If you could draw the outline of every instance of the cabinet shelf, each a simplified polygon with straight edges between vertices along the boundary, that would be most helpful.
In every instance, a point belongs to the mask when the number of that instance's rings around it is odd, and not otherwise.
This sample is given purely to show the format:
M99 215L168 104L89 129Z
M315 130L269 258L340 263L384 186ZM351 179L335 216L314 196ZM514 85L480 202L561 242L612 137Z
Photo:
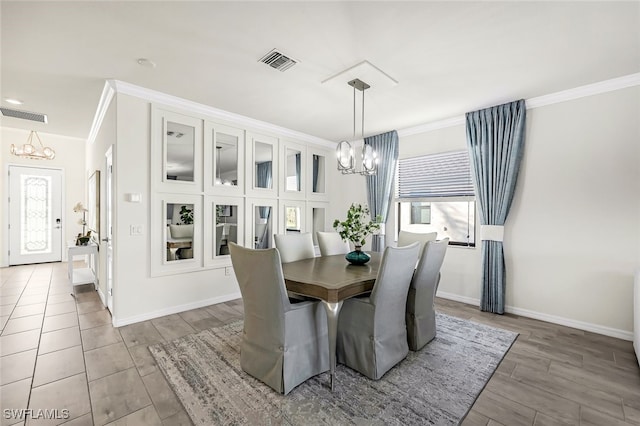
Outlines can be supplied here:
M98 252L98 248L97 244L90 244L86 246L68 246L68 277L71 285L73 286L93 283L97 290L98 280L98 261L97 256ZM73 260L75 256L83 256L88 255L91 259L88 267L80 268L74 268L74 264ZM95 270L90 266L95 264Z

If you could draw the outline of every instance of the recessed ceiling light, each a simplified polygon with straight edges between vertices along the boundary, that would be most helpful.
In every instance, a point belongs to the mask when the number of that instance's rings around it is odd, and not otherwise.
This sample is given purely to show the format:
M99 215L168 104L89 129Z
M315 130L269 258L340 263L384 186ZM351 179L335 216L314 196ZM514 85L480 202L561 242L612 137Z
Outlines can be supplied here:
M138 64L149 68L154 68L156 67L156 63L149 59L145 58L138 58L137 61Z
M5 98L5 101L8 103L15 105L21 105L24 103L21 101L16 99L10 98Z

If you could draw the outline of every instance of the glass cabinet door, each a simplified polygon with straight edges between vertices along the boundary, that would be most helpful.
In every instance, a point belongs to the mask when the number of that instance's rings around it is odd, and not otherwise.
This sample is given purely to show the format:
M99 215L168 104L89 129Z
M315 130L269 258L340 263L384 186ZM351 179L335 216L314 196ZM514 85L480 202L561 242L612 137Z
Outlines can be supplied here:
M292 200L281 200L279 204L280 217L279 229L279 233L284 234L301 233L308 232L306 225L305 207L306 205L304 201Z
M194 212L194 204L166 203L166 219L167 227L165 235L166 241L166 261L171 262L186 259L193 259Z
M201 192L203 187L202 178L202 138L203 120L176 113L155 108L152 113L154 126L152 132L151 155L151 173L152 177L151 184L152 191L156 191L180 193L196 193Z
M327 173L327 161L329 153L323 150L312 148L308 148L307 153L308 157L307 166L309 171L307 179L307 188L306 193L308 199L315 200L328 201L327 186L328 186Z
M167 120L166 125L166 139L165 176L166 180L182 181L187 182L194 182L195 164L195 127Z
M277 201L274 199L248 199L246 204L247 212L246 216L247 234L245 238L245 246L256 249L264 249L273 247L273 234L277 232L277 225L278 221L277 210Z
M205 122L205 187L207 191L224 194L232 194L241 195L244 190L244 130L211 122Z
M305 181L307 167L306 160L306 147L302 144L297 143L285 140L280 143L280 160L281 164L280 171L280 197L290 199L302 200L305 196L306 180Z
M324 232L331 231L332 227L327 222L328 203L316 202L306 202L307 224L310 233L312 233L314 245L317 245L317 232Z
M267 136L248 132L246 138L246 179L251 183L247 190L247 195L258 197L277 197L277 192L279 171L278 166L278 138Z
M228 266L230 262L230 253L229 249L230 243L244 245L244 226L245 222L244 205L244 199L240 197L212 196L207 196L205 202L205 216L206 220L204 233L206 237L205 240L205 265L210 266L222 265Z

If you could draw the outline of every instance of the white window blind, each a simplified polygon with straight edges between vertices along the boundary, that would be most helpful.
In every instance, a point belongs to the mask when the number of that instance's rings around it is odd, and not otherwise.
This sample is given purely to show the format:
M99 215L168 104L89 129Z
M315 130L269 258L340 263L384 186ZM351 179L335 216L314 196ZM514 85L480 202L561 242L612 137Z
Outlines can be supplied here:
M471 197L475 196L470 167L469 156L467 150L461 150L403 159L399 159L398 168L397 194L399 201L419 198L424 199L448 197Z

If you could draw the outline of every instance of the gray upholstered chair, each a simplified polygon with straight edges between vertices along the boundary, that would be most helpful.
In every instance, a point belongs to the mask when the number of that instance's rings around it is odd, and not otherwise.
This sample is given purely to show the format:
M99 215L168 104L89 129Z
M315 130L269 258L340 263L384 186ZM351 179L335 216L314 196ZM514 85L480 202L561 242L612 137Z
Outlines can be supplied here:
M381 378L387 371L407 356L408 350L405 317L407 294L418 256L419 244L415 243L409 246L398 248L387 247L384 252L380 267L371 295L363 298L353 298L345 300L338 320L337 353L338 361L374 380Z
M290 234L274 234L274 240L275 246L279 251L282 263L288 263L304 259L315 257L315 252L311 233L292 233Z
M216 256L221 254L222 237L224 228L222 224L217 224L216 227L215 235L216 241L215 240L216 246L216 250L214 254L216 255Z
M319 231L316 233L321 256L328 256L340 254L346 254L351 251L348 242L343 241L339 234L335 232L321 232Z
M419 258L421 255L425 245L428 241L436 240L437 236L437 232L420 233L412 232L401 230L398 236L397 246L400 247L405 246L411 244L415 242L419 242L421 247L420 249Z
M447 249L449 238L438 241L431 241L427 242L420 258L409 289L406 308L406 315L407 333L409 348L413 351L419 350L432 340L436 335L436 322L434 305L436 292L440 279L440 271Z
M292 305L288 299L284 281L280 257L277 249L252 250L230 242L231 260L242 295L244 306L244 327L241 345L240 363L243 370L266 384L278 392L288 394L294 387L308 379L329 369L327 322L325 311L319 302L303 302Z

